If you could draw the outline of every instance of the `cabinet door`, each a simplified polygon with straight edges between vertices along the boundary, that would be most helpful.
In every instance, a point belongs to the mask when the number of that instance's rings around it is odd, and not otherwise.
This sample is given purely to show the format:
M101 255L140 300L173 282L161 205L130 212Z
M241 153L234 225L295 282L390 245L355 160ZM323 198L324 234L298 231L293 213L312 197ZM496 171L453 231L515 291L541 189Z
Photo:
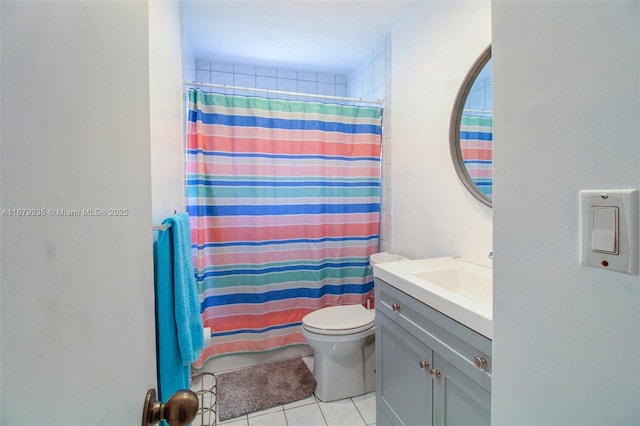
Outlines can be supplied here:
M430 425L432 421L432 380L429 373L432 362L432 350L401 328L386 316L378 312L376 316L376 384L378 425L388 424L399 425Z
M433 369L440 374L433 378L434 386L433 390L434 394L433 424L442 426L467 425L473 426L490 425L491 393L485 389L437 353L434 353L434 364Z

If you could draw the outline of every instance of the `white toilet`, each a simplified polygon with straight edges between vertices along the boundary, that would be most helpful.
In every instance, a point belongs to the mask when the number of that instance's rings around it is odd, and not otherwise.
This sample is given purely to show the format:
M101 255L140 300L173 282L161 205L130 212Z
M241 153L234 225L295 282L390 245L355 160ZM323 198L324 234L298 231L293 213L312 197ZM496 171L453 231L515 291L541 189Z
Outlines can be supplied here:
M310 313L303 318L302 334L314 352L314 369L313 374L317 384L315 394L321 401L331 401L363 394L375 390L375 380L374 335L375 331L373 311L369 311L361 305L343 305L323 308Z
M314 352L314 377L317 383L315 394L321 401L331 401L361 395L375 390L375 335L374 310L368 310L361 305L343 305L323 308L307 314L302 320L302 334ZM405 258L387 253L379 253L371 256L371 263L400 260Z

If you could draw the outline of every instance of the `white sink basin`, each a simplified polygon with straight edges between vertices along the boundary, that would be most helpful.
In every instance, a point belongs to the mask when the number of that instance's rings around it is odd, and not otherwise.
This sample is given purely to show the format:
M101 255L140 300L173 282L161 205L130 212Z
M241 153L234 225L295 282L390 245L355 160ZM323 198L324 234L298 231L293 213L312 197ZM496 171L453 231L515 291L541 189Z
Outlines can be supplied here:
M492 340L493 337L492 308L492 269L456 258L444 257L440 258L383 263L374 265L374 275L393 286Z
M450 292L456 293L465 298L490 305L492 302L492 290L491 277L473 270L467 270L471 268L464 268L465 264L460 268L439 269L415 273L415 276Z

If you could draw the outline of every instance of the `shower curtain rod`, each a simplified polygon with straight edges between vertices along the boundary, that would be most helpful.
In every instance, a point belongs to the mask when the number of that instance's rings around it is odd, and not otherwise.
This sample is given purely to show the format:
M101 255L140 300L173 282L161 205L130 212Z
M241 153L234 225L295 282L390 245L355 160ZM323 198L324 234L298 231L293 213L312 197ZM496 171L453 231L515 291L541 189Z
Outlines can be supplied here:
M237 86L223 84L209 83L190 81L185 81L184 84L185 85L230 89L250 91L295 96L311 97L325 99L337 100L353 102L368 103L382 105L383 101L377 99L375 100L371 100L360 98L353 98L337 96L313 94L266 89Z

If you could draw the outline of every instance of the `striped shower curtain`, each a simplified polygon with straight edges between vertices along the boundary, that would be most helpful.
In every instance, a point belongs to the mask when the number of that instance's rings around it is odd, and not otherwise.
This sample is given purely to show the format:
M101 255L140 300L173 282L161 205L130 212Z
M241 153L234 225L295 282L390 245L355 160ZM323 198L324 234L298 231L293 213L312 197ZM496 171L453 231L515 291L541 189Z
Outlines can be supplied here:
M492 117L467 115L464 112L461 118L460 133L460 146L464 164L469 175L479 190L490 198L492 197L492 172L493 168L492 163Z
M373 276L367 261L379 248L381 110L377 108L213 94L193 89L190 93L187 154L187 203L192 225L193 260L200 297L203 323L214 330L211 344L193 366L200 369L211 358L240 353L256 353L305 344L300 328L302 316L314 310L332 305L365 303L373 294Z

